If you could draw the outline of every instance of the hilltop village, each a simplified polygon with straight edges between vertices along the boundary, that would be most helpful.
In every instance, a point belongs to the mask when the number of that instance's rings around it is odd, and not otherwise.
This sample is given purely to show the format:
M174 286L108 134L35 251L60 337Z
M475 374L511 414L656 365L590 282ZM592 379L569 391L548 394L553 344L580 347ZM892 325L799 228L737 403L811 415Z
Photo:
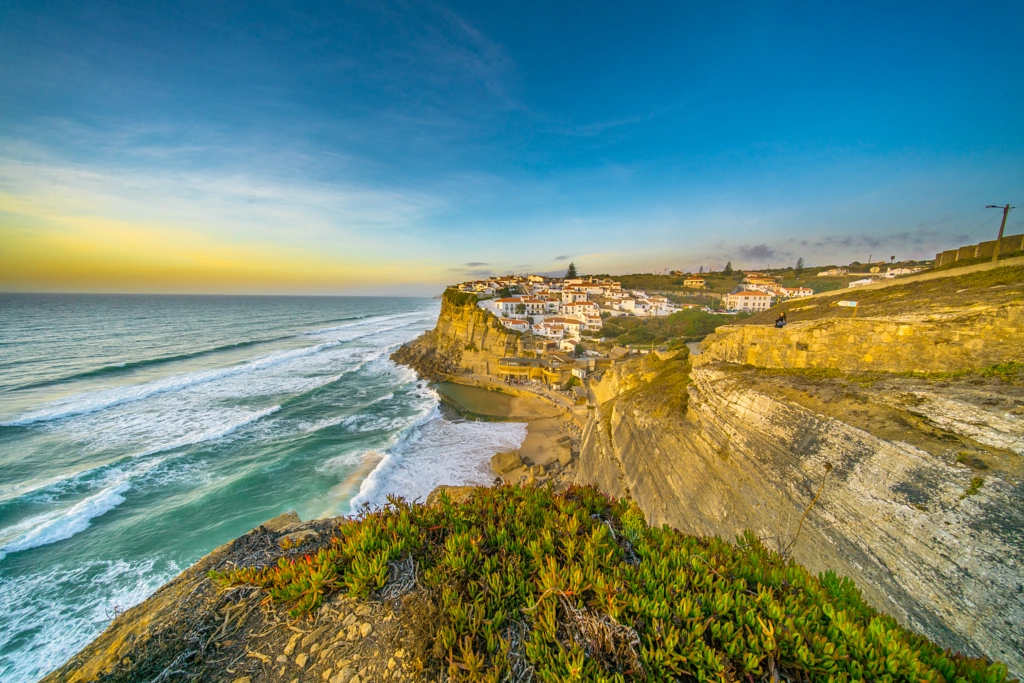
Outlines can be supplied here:
M680 287L666 291L652 291L606 276L584 276L548 277L540 275L513 275L463 282L451 287L448 292L475 297L476 307L494 315L505 330L523 336L525 342L519 346L521 355L503 357L480 368L475 379L482 383L497 381L556 392L572 403L584 404L593 400L588 395L588 378L599 379L603 371L629 356L646 354L658 347L697 340L719 324L766 311L779 302L812 296L816 288L784 281L784 276L760 271L728 271L724 282L719 274L670 272L667 276ZM879 266L872 266L864 273L852 273L850 268L833 268L806 275L831 285L823 289L858 286L915 272L920 268L888 268L884 274ZM657 330L670 329L678 332L680 322L689 323L689 333L656 335ZM711 290L730 286L731 290L725 293ZM623 328L629 331L617 339Z

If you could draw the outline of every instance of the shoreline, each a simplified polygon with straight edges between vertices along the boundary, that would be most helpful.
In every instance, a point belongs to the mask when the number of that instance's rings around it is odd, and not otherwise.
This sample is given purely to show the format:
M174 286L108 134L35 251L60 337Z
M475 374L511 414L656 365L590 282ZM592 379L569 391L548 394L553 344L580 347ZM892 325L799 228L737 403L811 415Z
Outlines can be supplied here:
M530 392L518 391L502 385L481 386L481 382L465 383L453 377L445 382L431 384L441 399L442 415L448 420L453 413L466 420L524 422L527 426L527 434L517 450L496 454L491 461L491 468L496 478L507 484L542 484L550 481L558 488L563 488L575 476L580 437L582 430L574 410L553 403L545 397ZM494 393L508 399L496 401L478 392ZM506 465L514 464L510 469L496 468L496 460ZM442 385L450 385L447 393Z

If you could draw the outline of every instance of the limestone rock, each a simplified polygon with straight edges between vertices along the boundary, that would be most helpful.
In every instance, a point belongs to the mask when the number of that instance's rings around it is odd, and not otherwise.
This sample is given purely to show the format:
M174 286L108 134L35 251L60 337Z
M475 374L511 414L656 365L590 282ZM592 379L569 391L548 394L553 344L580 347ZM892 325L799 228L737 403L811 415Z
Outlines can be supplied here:
M523 465L522 459L518 450L496 453L490 460L491 467L497 474L502 475Z
M312 644L316 644L322 635L328 630L328 626L322 626L308 634L302 639L301 644L303 648L308 648Z
M437 487L428 494L425 503L426 507L433 507L440 504L440 496L442 492L446 492L453 503L460 503L467 500L476 487L470 486L453 486L443 485Z
M295 511L291 510L280 515L265 522L261 525L264 530L271 532L279 532L286 528L294 525L301 524L301 520Z

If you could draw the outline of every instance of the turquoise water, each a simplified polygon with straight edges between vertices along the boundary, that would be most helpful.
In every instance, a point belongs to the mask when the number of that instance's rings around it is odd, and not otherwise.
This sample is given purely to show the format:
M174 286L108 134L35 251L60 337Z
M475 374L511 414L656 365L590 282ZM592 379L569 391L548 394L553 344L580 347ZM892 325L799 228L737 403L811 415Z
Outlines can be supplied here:
M526 426L512 423L451 423L440 418L436 393L407 369L388 361L389 352L434 325L439 303L425 299L320 297L186 297L74 295L0 295L0 606L0 681L33 681L58 666L104 628L116 612L132 606L210 550L285 510L294 509L304 518L347 513L364 502L380 505L388 492L420 499L439 483L486 483L492 478L486 461L496 451L519 447Z

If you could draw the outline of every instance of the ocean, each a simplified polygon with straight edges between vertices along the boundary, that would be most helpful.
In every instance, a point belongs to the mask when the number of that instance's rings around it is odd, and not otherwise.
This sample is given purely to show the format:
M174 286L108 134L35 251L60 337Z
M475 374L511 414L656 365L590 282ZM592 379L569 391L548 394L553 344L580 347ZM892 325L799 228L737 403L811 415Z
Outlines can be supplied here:
M490 483L489 456L519 446L527 432L524 424L450 421L441 418L437 393L410 370L387 359L395 348L434 326L440 303L431 299L348 297L281 297L4 294L0 296L0 606L0 680L10 683L34 681L57 667L105 628L115 614L136 604L209 551L284 511L295 509L303 519L346 514L365 504L382 505L389 492L420 500L437 484Z

